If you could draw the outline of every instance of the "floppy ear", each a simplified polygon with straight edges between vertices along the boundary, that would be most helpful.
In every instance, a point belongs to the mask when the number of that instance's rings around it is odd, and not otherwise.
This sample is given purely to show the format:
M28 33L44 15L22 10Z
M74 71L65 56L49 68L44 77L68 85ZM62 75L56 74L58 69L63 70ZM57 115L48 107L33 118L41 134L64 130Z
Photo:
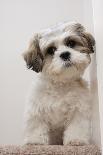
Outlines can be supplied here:
M86 38L87 45L89 49L89 53L94 53L95 41L94 37L89 33L86 32L84 27L79 23L74 23L73 27L74 25L74 31L78 33L76 34L78 34L84 38L85 40Z
M74 31L78 33L83 33L81 32L85 31L85 29L83 25L79 23L74 23L73 26Z
M93 36L89 33L85 32L83 32L82 34L82 38L83 37L86 39L88 48L90 49L89 53L94 53L95 49L95 40Z
M42 71L43 63L43 59L44 59L39 46L39 38L38 34L36 34L31 41L29 45L29 46L28 50L24 53L23 54L24 59L26 62L28 68L34 70L32 71L38 72Z

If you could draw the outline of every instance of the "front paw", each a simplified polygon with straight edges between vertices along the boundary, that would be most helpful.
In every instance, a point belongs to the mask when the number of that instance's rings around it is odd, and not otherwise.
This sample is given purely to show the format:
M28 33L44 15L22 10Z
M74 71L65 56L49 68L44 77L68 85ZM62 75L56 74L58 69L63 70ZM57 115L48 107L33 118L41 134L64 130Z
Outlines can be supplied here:
M48 145L49 143L49 139L48 135L44 135L38 136L34 135L36 136L29 136L24 139L24 145L32 145L30 146L35 145Z
M81 146L89 144L87 141L79 140L80 139L77 139L69 141L68 142L67 144L63 144L66 145L77 146Z

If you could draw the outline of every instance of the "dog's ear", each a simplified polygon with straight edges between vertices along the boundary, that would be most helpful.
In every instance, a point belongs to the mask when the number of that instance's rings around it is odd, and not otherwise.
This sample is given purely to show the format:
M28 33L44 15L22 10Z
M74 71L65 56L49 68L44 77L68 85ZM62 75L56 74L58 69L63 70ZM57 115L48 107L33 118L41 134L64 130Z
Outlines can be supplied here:
M75 22L68 22L68 25L67 23L64 29L65 32L68 31L79 33L83 32L85 29L81 24L74 21Z
M89 33L85 32L81 33L82 37L86 39L88 48L90 49L89 52L90 53L94 53L95 51L95 40L93 36Z
M74 31L81 36L86 39L87 45L89 49L89 53L94 53L95 47L95 40L93 36L89 33L86 32L84 27L79 23L74 23L73 27L74 25Z
M83 25L79 23L74 22L73 25L73 30L77 33L83 33L81 32L85 31L85 29Z
M44 59L40 49L39 42L39 36L37 33L30 42L29 46L26 52L23 53L24 61L25 59L28 68L34 70L32 71L38 72L42 71L43 63L43 59Z

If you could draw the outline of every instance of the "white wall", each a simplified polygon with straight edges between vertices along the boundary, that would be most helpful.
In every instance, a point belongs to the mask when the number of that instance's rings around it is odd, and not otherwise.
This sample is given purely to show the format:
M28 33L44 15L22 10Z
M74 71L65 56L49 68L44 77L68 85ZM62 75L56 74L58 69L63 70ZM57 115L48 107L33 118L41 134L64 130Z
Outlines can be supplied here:
M0 41L1 42L0 47L0 144L19 144L22 142L22 138L23 132L22 134L23 120L23 113L26 95L31 84L32 79L36 77L36 74L32 71L26 70L25 64L21 56L21 54L24 50L28 43L28 41L34 32L38 31L41 29L62 21L71 21L75 20L86 25L92 31L91 24L92 26L91 17L92 19L91 9L88 10L89 0L77 0L79 1L73 0L18 0L2 0L0 3ZM86 12L90 13L89 19Z
M101 144L100 139L100 127L99 112L99 107L98 103L99 105L98 98L98 92L97 77L97 72L96 68L97 70L96 59L96 54L98 51L97 49L96 52L92 55L91 56L92 59L91 64L89 68L86 73L86 76L88 80L90 80L92 88L91 90L93 94L93 104L92 119L92 130L93 128L92 137L92 143L97 143L95 144L99 145ZM87 28L88 28L89 32L91 32L94 36L94 27L95 23L94 25L93 14L93 9L92 0L88 0L84 1L84 23Z
M103 1L101 0L97 1L99 0L92 0L93 8L93 16L94 26L94 30L96 41L96 50L97 48L96 52L97 51L96 55L97 59L97 70L98 86L98 90L99 104L100 120L101 137L102 151L102 155L103 153L103 53L102 49L103 41L103 18L102 20L103 14Z

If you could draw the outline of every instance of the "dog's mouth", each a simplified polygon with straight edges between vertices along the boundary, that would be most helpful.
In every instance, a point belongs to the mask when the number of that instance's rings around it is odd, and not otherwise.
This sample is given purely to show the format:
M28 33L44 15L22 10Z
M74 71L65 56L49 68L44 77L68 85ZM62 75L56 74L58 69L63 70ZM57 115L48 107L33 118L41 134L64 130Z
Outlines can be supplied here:
M67 68L74 66L73 65L73 63L69 60L64 62L63 61L63 66Z

